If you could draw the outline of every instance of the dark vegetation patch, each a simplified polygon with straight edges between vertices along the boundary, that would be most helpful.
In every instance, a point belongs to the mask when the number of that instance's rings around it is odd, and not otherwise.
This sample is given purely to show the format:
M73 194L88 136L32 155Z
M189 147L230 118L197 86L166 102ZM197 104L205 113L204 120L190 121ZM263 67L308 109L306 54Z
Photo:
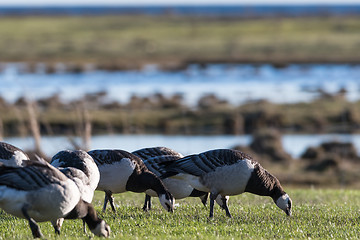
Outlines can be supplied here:
M281 134L302 133L312 134L321 133L359 133L359 123L356 117L349 121L348 110L354 117L359 114L360 102L348 102L342 97L337 96L321 98L309 103L287 104L273 104L266 101L251 102L238 106L234 106L212 95L203 96L196 107L191 107L184 104L180 95L166 97L160 94L142 98L135 95L128 103L109 102L103 101L106 95L102 92L87 95L79 99L64 104L57 95L31 103L39 124L40 135L63 135L68 136L70 142L74 143L74 148L82 148L72 141L73 136L80 136L85 139L97 134L170 134L189 135L206 134L210 135L223 134L249 134L253 135L253 141L247 146L234 146L234 148L250 154L267 169L281 180L288 184L306 186L310 185L319 186L358 186L360 159L354 146L350 143L336 142L325 142L318 146L309 147L299 159L294 159L284 150L281 140ZM20 98L12 104L0 99L1 122L0 127L3 136L24 136L33 135L28 109L29 105L26 99ZM42 155L40 148L29 155L37 154L46 158L51 157ZM342 121L338 121L344 113L344 109L348 109ZM84 134L90 125L90 132Z
M278 130L281 134L288 133L359 133L360 126L360 102L347 102L343 96L333 95L331 99L322 97L309 103L281 104L275 104L265 101L257 101L235 106L211 94L201 97L195 107L185 105L181 94L166 96L158 93L147 97L134 96L126 103L106 101L107 92L98 92L100 93L87 94L81 98L66 103L61 101L58 95L38 100L34 103L36 115L40 125L40 131L42 135L61 135L75 133L77 126L81 125L85 111L92 126L92 134L121 133L137 133L187 134L191 135L204 134L253 134L259 130L269 128ZM0 118L3 128L3 136L29 135L28 123L27 100L23 97L11 104L0 97Z

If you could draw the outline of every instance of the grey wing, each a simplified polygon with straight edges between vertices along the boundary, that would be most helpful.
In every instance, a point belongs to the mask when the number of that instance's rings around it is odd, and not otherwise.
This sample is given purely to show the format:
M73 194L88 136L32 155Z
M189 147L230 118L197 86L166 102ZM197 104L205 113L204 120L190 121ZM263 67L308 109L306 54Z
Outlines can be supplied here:
M161 156L157 156L149 158L143 161L147 168L152 172L158 176L160 176L166 172L166 171L162 164L169 164L181 158L179 156L171 155L163 155Z
M214 171L219 164L214 164L213 161L208 160L211 158L198 154L200 155L193 155L187 156L176 161L164 168L167 169L165 170L172 172L170 171L181 173L185 173L197 176L200 176L207 173Z
M0 166L0 185L4 185L13 188L21 190L35 190L46 186L53 183L58 183L60 180L58 174L52 174L54 170L44 166L33 166L29 165L24 167L12 167Z
M145 148L132 152L135 155L139 157L144 160L148 159L149 158L158 157L156 156L170 155L174 156L183 157L183 155L169 148L165 147L154 147L150 148Z
M169 171L185 173L197 176L200 176L206 173L210 172L215 171L216 168L221 167L225 165L231 165L247 157L248 156L238 151L227 149L217 149L194 155L187 156L174 162L174 163L169 165L166 169Z
M236 163L242 160L247 159L252 160L251 156L239 151L230 149L214 149L216 150L212 150L199 154L202 158L206 158L210 164L213 164L217 166L231 165Z
M131 159L138 158L138 157L128 152L121 150L93 150L88 152L89 155L92 156L97 165L107 164L111 164L115 162L119 162L123 160L125 158L129 158Z

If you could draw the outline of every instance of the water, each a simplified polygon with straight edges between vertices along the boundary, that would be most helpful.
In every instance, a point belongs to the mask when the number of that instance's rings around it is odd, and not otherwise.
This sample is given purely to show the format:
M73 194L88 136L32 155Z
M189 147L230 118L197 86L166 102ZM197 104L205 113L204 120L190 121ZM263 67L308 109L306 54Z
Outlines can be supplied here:
M25 67L21 64L4 64L0 73L0 96L11 102L22 96L34 99L48 97L58 93L62 100L67 101L77 99L88 93L103 91L108 93L106 101L117 101L121 103L126 103L132 95L143 97L159 93L169 96L175 94L182 94L187 105L194 106L201 96L211 93L233 104L240 104L250 101L264 99L276 103L286 103L307 102L319 97L318 89L331 93L336 93L342 88L347 91L346 98L350 101L360 100L360 65L336 64L293 65L280 69L267 65L256 66L245 64L215 64L202 68L197 65L190 65L187 70L172 72L159 71L155 66L150 66L141 71L118 71L114 72L98 71L90 71L78 74L65 73L60 71L54 74L45 74L40 70L36 73L26 73L21 70Z
M91 142L92 149L120 149L128 151L133 151L146 147L165 146L173 149L186 155L191 154L198 153L212 149L223 148L230 148L239 145L247 146L253 138L249 135L233 136L226 135L214 136L178 136L156 135L101 135L92 137ZM293 158L297 158L310 146L317 146L324 142L335 141L353 143L360 154L360 134L348 135L350 134L324 134L322 135L283 135L282 142L284 150L290 154ZM68 138L63 136L56 136L52 137L42 137L42 149L47 156L52 156L61 150L72 148ZM22 149L32 149L34 145L33 138L6 138L3 140ZM74 139L79 141L79 138Z
M283 3L257 4L224 4L220 3L214 4L207 4L207 0L200 4L194 4L182 5L170 2L169 0L167 4L155 4L141 5L130 1L122 6L118 4L111 4L111 6L103 5L98 3L92 6L75 6L64 5L51 6L54 4L48 3L43 6L35 6L30 2L22 5L16 4L12 4L10 0L7 4L1 4L0 11L0 15L31 15L35 13L39 15L73 15L77 16L86 15L99 15L114 14L118 15L125 14L136 14L157 15L168 14L186 16L217 16L256 17L303 16L335 16L360 15L360 8L359 4L343 4L339 3L333 4L290 4Z

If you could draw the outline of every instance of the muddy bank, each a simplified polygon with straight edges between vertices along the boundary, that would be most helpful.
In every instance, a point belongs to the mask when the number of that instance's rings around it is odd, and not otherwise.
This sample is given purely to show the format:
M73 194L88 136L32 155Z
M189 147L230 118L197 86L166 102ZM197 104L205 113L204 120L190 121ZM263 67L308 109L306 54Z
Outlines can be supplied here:
M290 155L285 152L281 143L281 135L277 130L261 130L254 134L252 142L247 146L234 146L233 148L250 154L259 162L268 169L272 170L280 180L292 185L300 186L329 187L353 187L359 185L360 172L358 170L360 166L360 159L354 145L350 143L333 141L321 143L320 146L310 147L303 152L299 159L293 159Z

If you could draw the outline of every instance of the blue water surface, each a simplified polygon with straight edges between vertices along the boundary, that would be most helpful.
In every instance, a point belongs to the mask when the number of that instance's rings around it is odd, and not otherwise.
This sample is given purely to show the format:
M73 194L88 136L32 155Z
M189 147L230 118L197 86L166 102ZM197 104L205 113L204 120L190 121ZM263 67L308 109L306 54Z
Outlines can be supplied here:
M308 102L320 97L319 90L333 94L342 89L346 90L346 98L350 101L356 101L360 99L360 65L336 64L292 65L285 68L276 68L271 65L263 65L257 66L245 64L213 64L204 68L197 65L191 65L186 70L168 72L158 70L156 65L148 66L140 71L118 71L112 72L93 70L86 71L82 73L67 73L63 71L59 71L53 74L45 74L41 69L34 73L23 72L24 64L3 63L1 68L0 75L0 96L9 102L13 102L20 97L24 96L31 99L38 99L58 94L64 102L80 98L88 93L95 93L101 91L107 92L107 96L104 101L116 101L125 104L133 95L144 97L159 93L169 96L176 94L181 94L186 104L195 106L200 97L209 94L214 94L220 98L226 100L232 104L242 104L249 101L266 100L276 103L285 103Z

